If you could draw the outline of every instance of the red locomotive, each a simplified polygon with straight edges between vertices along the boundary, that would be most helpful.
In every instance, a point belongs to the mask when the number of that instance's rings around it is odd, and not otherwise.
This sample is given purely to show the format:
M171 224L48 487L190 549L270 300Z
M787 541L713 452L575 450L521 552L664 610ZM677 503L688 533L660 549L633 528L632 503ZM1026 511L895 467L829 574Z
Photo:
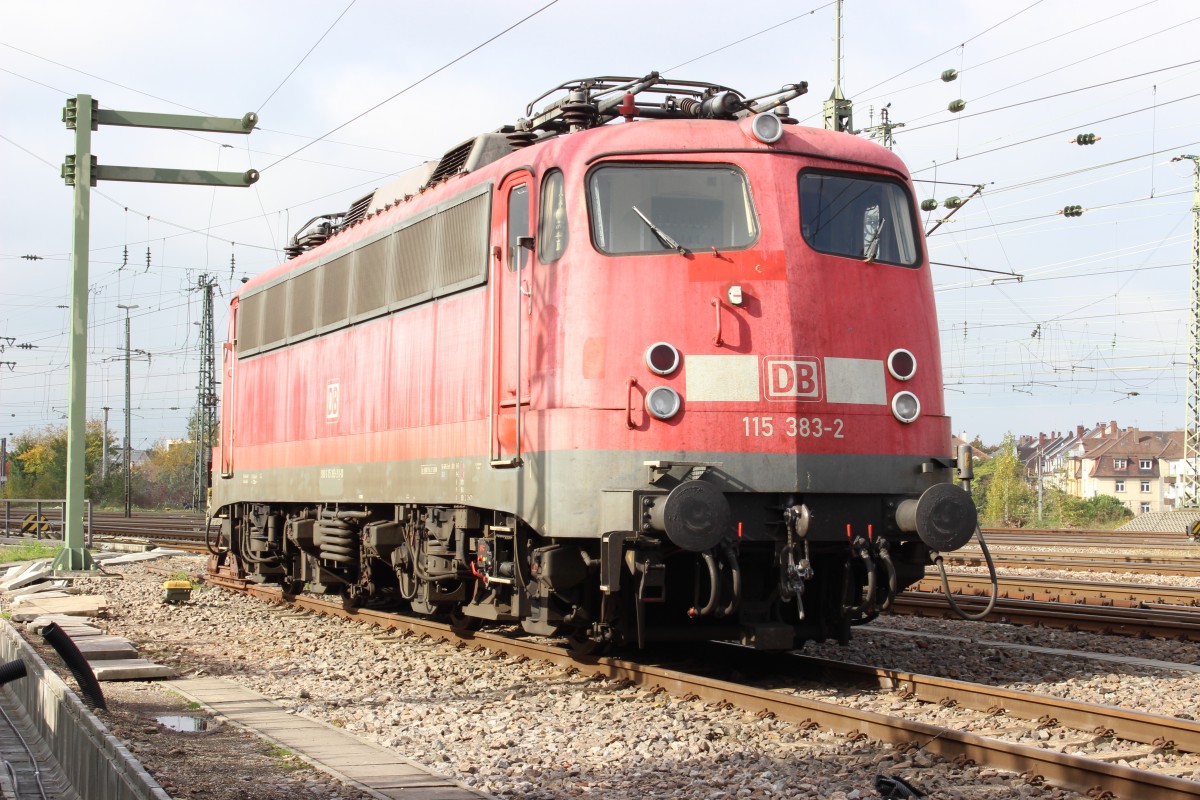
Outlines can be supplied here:
M976 509L954 484L931 276L907 170L890 151L851 135L800 127L787 117L787 101L805 93L805 83L750 100L725 86L665 79L653 73L644 79L598 78L565 83L545 110L451 149L441 160L356 202L348 212L315 219L292 241L289 261L249 281L232 301L224 357L221 437L214 459L211 513L223 521L214 567L295 590L344 595L351 603L392 602L469 627L486 620L571 639L575 646L730 638L765 649L790 648L806 640L840 639L922 576L932 552L961 548L976 530Z

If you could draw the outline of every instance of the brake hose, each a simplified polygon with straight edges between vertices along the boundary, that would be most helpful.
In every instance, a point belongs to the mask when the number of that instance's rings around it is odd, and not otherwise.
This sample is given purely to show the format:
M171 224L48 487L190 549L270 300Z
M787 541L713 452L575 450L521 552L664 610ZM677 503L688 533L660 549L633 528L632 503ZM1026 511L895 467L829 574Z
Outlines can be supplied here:
M948 603L957 616L967 621L978 621L987 617L993 610L998 597L998 580L994 564L981 530L977 525L975 533L978 538L983 555L989 571L991 586L991 595L985 608L979 614L969 614L963 611L953 598L949 584L942 556L939 552L934 560L939 570L943 589Z

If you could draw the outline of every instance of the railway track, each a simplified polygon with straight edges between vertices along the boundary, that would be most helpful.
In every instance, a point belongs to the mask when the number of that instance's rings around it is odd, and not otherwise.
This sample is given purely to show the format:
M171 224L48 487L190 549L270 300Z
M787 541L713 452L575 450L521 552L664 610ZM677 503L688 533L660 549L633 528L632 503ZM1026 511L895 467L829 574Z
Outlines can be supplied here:
M1195 607L1177 606L1148 606L1129 608L1007 598L999 598L986 621L1035 626L1144 638L1158 638L1200 642L1200 613ZM956 616L939 590L927 592L906 591L899 594L893 605L893 612L915 616L952 618ZM955 601L966 613L979 613L988 602L985 596L955 594Z
M84 533L94 538L136 536L199 541L203 539L207 519L204 515L179 513L151 514L140 513L128 518L117 512L96 512L84 520ZM20 536L49 539L61 539L63 535L63 518L60 508L46 508L39 511L30 508L4 509L0 500L0 536Z
M1154 547L1196 547L1184 531L1162 531L1158 532L1109 530L1053 529L988 529L983 530L986 538L999 544L1015 546L1044 546L1046 542L1059 543L1068 543L1072 546L1123 547L1143 546Z
M1067 725L1080 730L1083 741L1114 740L1113 751L1094 758L958 730L892 714L884 714L802 696L777 688L767 688L660 666L607 657L575 657L565 647L487 632L457 632L447 624L368 609L346 609L340 602L309 596L288 597L276 588L259 586L226 576L206 576L211 583L282 606L445 641L511 656L543 660L585 674L629 683L682 698L698 699L792 722L804 728L821 727L855 740L868 738L908 750L919 750L961 763L971 762L1016 773L1033 783L1045 782L1097 797L1161 800L1200 796L1200 783L1157 771L1139 769L1114 762L1144 757L1148 753L1200 751L1200 724L1009 690L793 655L784 670L819 669L834 675L856 675L859 679L942 706L953 703L995 715L1000 710L1023 722L1005 725L1007 733L1022 728ZM740 664L771 657L737 648Z
M1070 604L1125 608L1146 608L1166 606L1200 607L1200 588L1144 584L1115 583L1108 581L1078 580L1058 578L999 575L997 579L1001 596L1006 598ZM991 594L990 579L985 575L948 572L947 579L952 591L958 594L986 596ZM916 592L942 592L941 582L936 575L929 575L913 587Z
M1200 550L1195 552L1195 560L1190 561L1182 559L1178 553L1162 556L1124 553L1084 554L1074 551L1005 552L992 549L992 560L998 568L1023 568L1075 572L1125 572L1137 574L1172 575L1191 577L1200 576ZM947 564L953 566L986 567L986 562L980 551L967 549L943 555Z

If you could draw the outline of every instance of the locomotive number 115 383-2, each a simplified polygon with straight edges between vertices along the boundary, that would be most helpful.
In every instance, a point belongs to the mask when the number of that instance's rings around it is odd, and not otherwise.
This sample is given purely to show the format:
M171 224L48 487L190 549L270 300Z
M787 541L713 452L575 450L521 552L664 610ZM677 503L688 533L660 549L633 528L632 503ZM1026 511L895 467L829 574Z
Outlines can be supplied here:
M747 416L742 418L745 437L769 437L780 435L795 438L819 438L826 436L837 439L844 438L844 424L842 419L823 420L818 417L800 417Z

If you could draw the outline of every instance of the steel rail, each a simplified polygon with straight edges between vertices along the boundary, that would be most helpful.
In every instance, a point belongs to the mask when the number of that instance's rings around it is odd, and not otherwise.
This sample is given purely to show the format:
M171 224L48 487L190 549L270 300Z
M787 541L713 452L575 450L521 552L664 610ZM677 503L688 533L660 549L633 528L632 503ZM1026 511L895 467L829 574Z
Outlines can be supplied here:
M1129 609L1107 606L1094 606L1000 598L988 620L1020 625L1037 625L1069 630L1080 630L1115 635L1161 638L1188 641L1200 641L1200 613L1182 606L1152 607ZM942 593L905 591L898 596L893 605L893 612L920 616L934 616L952 618L956 616ZM986 602L986 598L956 593L955 601L967 611L978 611Z
M1068 552L1020 552L1000 553L992 552L992 558L997 567L1040 569L1061 571L1104 572L1126 572L1140 574L1187 576L1200 576L1200 561L1188 562L1180 561L1178 554L1172 558L1130 554L1090 555ZM983 567L987 564L981 555L968 550L943 555L948 565Z
M1038 538L1057 537L1066 539L1089 538L1138 539L1136 538L1186 540L1187 532L1181 529L1174 531L1133 531L1117 529L1034 528L984 528L984 534L990 538L995 536L1032 537Z
M693 698L795 723L805 729L823 727L855 741L867 738L894 745L919 748L949 760L968 761L1015 773L1032 783L1046 783L1098 796L1106 790L1114 797L1153 800L1172 798L1200 798L1200 783L1120 765L993 739L924 723L677 671L606 657L574 657L564 648L482 632L456 633L446 624L371 610L349 610L335 602L307 596L285 597L278 588L259 586L225 576L209 574L207 580L275 604L286 603L318 613L446 641L514 656L539 659L586 674L621 681L686 698Z
M855 675L873 681L881 688L901 691L922 702L941 705L955 705L986 712L1000 711L1019 718L1090 732L1096 735L1143 743L1190 753L1200 753L1200 722L1145 713L1117 707L1079 702L1056 696L1039 694L837 660L794 654L792 658L809 669L817 669L834 676Z
M1200 606L1200 588L1167 586L1154 584L1131 584L1094 581L999 575L998 584L1002 597L1015 597L1019 599L1078 604L1091 604L1107 606L1140 607L1145 604L1159 604L1192 607ZM948 573L947 578L952 590L957 593L985 596L991 593L991 585L988 576L960 573ZM931 575L911 587L916 592L941 592L940 582Z

